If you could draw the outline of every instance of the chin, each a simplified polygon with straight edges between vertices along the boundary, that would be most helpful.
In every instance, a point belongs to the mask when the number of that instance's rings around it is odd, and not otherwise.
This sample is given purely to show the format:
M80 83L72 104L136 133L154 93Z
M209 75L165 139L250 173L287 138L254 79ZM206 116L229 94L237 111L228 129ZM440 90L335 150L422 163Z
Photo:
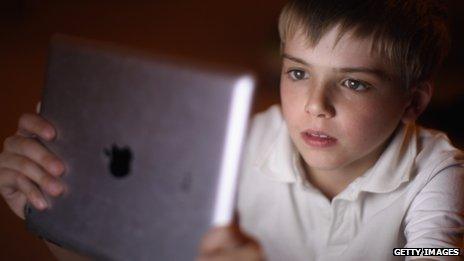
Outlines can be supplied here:
M334 157L333 155L327 156L329 155L320 155L309 154L302 156L302 157L304 161L303 164L306 164L309 168L324 171L331 171L336 170L346 165L346 160L344 160L338 157Z

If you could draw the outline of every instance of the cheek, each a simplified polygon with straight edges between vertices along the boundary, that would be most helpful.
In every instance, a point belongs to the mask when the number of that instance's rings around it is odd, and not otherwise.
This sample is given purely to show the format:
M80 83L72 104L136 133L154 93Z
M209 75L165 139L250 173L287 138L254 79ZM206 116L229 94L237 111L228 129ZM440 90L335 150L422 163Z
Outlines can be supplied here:
M362 103L355 107L347 108L339 111L339 115L342 122L343 128L345 131L345 135L356 144L363 145L360 147L369 146L375 146L387 139L397 126L400 120L402 114L396 105L382 103L381 101L376 103ZM389 109L391 108L396 108L393 110Z
M304 93L303 93L293 86L288 85L282 80L280 87L280 91L282 110L284 118L289 126L293 126L296 122L300 114L305 111L303 110L305 101L304 97Z

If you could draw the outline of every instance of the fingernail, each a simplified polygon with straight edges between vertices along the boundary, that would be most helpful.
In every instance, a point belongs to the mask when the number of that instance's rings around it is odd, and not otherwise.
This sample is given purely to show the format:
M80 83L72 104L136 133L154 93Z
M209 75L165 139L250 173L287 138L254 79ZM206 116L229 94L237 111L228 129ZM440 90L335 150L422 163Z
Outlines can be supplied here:
M46 129L43 134L45 137L45 138L49 140L53 138L54 134L54 131L50 129Z
M47 206L47 205L45 201L41 199L36 199L36 204L38 208L42 210L48 207Z
M62 192L62 188L61 184L57 183L59 182L54 182L52 183L51 183L50 187L51 191L55 194L58 194Z
M60 175L62 172L62 167L61 163L57 161L53 161L49 166L49 170L53 173L57 175Z

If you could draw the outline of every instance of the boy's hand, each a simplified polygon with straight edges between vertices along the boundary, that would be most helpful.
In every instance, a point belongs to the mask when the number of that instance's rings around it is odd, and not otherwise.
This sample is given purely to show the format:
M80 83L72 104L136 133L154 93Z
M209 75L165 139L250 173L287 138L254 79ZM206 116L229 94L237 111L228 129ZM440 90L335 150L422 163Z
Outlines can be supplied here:
M265 260L262 250L258 242L249 236L243 233L236 222L226 227L222 227L212 228L204 237L201 244L199 254L198 261L234 261L238 260L243 261L260 261Z
M59 178L64 171L64 164L51 152L35 139L35 137L40 137L45 140L50 141L54 139L56 135L56 131L50 123L37 114L23 114L20 118L16 134L5 139L3 149L0 155L0 193L14 213L24 220L24 209L26 202L31 202L34 207L40 210L48 208L47 203L41 191L52 196L57 196L63 193L65 189L63 182Z

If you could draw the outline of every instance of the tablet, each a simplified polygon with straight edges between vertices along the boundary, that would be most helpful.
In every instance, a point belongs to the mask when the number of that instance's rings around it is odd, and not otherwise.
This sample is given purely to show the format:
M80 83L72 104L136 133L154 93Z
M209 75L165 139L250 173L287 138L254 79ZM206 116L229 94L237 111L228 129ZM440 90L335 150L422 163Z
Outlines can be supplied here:
M25 207L27 228L46 240L85 255L104 260L194 260L202 236L212 226L225 225L231 222L243 140L245 136L254 86L254 79L248 72L219 69L214 66L149 55L102 43L64 36L56 36L51 40L46 78L40 114L54 125L57 131L57 139L51 142L40 140L43 144L62 159L66 167L63 179L69 190L58 198L47 197L50 208L40 212L29 206Z

